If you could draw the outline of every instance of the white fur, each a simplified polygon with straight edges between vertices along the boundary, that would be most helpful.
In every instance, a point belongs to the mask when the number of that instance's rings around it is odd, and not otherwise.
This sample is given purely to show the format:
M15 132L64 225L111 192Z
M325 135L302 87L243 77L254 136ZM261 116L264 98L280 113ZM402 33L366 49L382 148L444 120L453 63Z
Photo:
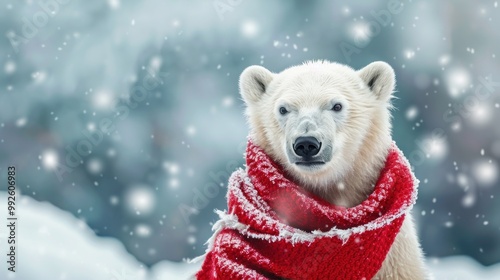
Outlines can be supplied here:
M390 114L391 104L390 100L395 86L394 70L385 62L373 62L357 72L348 66L326 61L314 61L289 68L279 73L273 73L260 66L250 66L242 73L240 79L240 92L247 106L246 112L252 140L284 167L297 183L334 204L352 207L362 202L372 191L384 162L392 142ZM412 218L407 217L376 279L426 279L422 255ZM305 168L294 163L290 148L298 136L312 136L320 140L322 147L320 154L329 160L325 164L311 168ZM338 103L342 105L342 110L338 112L332 110L333 105ZM280 107L284 107L289 112L284 115L280 114Z

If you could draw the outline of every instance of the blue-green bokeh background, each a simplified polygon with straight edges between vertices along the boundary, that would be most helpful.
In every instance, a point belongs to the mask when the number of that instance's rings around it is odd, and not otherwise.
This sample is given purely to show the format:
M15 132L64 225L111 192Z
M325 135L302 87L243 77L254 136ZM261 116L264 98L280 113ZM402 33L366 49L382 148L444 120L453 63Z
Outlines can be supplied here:
M394 138L410 159L421 182L419 197L414 213L426 256L470 255L485 265L500 262L500 190L498 176L500 149L499 103L500 95L500 35L499 31L500 9L496 1L402 1L397 13L388 12L391 1L248 1L243 0L199 1L59 1L54 0L26 1L5 0L0 5L0 169L2 181L6 181L6 166L15 165L18 170L18 182L21 193L54 204L88 223L98 235L117 237L138 260L150 265L164 259L180 261L201 254L216 217L213 208L225 209L225 190L204 194L225 180L236 165L241 165L247 130L237 86L239 74L249 65L260 64L275 72L311 59L326 59L346 64L358 69L376 60L386 61L394 67L398 79L394 113ZM349 48L352 53L346 55L341 49ZM197 214L188 212L197 207Z

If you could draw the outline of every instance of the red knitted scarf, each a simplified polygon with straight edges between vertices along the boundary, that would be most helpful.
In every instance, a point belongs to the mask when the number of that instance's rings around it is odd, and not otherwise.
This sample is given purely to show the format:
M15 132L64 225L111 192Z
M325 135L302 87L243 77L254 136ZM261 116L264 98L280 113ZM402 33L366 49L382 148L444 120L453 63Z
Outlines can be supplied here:
M202 268L197 274L197 279L371 279L380 268L401 226L406 214L412 207L416 199L418 182L411 171L408 162L399 149L393 144L372 194L360 204L351 208L345 208L333 205L303 190L285 176L281 167L277 164L260 148L249 141L246 154L247 170L236 170L229 179L228 192L228 212L218 212L221 218L214 226L215 233L209 241L209 245Z

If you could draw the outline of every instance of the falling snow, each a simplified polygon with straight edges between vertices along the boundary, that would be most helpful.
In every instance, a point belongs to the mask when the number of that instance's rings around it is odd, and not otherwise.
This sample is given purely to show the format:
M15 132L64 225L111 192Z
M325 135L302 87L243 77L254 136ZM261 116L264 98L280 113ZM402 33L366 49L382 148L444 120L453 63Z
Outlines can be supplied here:
M57 167L58 162L58 158L57 153L53 150L48 150L44 151L41 157L43 164L43 166L47 169L52 170Z
M4 70L6 74L11 74L15 72L16 70L16 66L15 62L11 61L8 61L5 63Z
M136 186L127 191L126 198L126 205L133 214L140 215L147 215L151 213L154 209L156 202L155 196L152 190L147 186Z
M223 208L228 176L237 166L244 166L243 152L249 127L245 124L244 107L238 91L238 76L246 66L260 65L276 72L310 59L328 59L349 65L357 70L371 61L384 60L394 67L396 76L392 135L405 152L421 182L419 197L414 213L419 220L419 237L428 256L462 253L491 263L500 261L498 249L482 245L476 232L496 238L500 225L498 221L500 140L497 122L500 118L498 55L498 38L493 34L499 19L498 1L456 4L456 11L467 24L460 25L440 16L437 2L407 1L401 14L392 14L386 25L383 18L374 18L373 13L386 11L387 3L379 2L366 9L354 3L312 3L306 8L283 2L257 8L251 1L221 1L229 5L221 20L209 1L208 5L189 5L156 1L138 4L120 0L107 0L99 4L60 4L58 12L15 50L8 38L12 32L23 35L24 18L33 23L33 13L45 11L34 0L3 4L3 21L8 28L2 47L4 55L0 63L1 81L0 142L2 166L17 165L20 171L19 193L56 205L77 219L73 228L82 234L87 222L92 227L89 232L116 237L134 257L149 265L164 259L179 259L200 254L214 218L213 207ZM45 228L35 228L33 235L50 233L50 222L66 221L63 215L54 214ZM147 89L148 95L144 101L133 103L132 90ZM204 186L218 186L218 195L208 198ZM349 58L340 49L341 42L353 47ZM64 270L59 276L50 275L46 279L73 279ZM345 193L350 187L339 182L338 188ZM483 82L488 76L494 84ZM60 180L56 172L65 172ZM51 252L37 248L47 256Z
M455 98L461 96L465 91L468 87L471 81L470 73L464 68L453 68L447 72L446 81L449 93L451 97Z
M258 34L259 30L258 24L254 21L252 20L248 20L244 22L243 23L241 29L242 32L245 37L252 38L256 36Z
M497 182L498 176L498 167L497 163L491 160L481 160L473 163L473 172L475 179L480 186L490 186Z
M414 120L418 115L418 107L416 106L410 106L406 111L405 115L408 121L409 120Z

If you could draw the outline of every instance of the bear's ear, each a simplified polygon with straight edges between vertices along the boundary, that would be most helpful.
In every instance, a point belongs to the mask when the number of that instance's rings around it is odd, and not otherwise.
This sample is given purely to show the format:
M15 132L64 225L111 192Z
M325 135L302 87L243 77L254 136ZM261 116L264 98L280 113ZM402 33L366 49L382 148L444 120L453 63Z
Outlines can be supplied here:
M379 100L383 100L385 101L389 100L394 90L395 84L395 74L393 68L388 64L384 62L378 61L370 64L359 70L358 71L359 75L371 91L377 96Z
M240 76L239 84L240 92L243 98L246 103L254 103L260 100L262 96L266 91L269 85L273 78L273 74L265 68L260 66L255 65L249 67L244 70Z

